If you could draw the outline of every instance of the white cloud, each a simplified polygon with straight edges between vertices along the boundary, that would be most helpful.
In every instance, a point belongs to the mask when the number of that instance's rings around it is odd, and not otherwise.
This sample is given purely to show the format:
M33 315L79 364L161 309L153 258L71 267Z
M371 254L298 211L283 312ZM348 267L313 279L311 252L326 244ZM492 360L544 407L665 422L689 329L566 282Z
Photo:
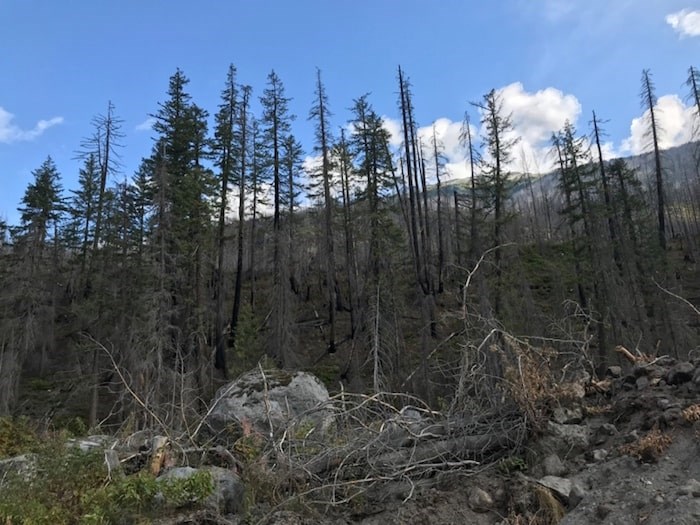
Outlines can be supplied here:
M441 177L443 181L468 178L471 172L465 146L461 145L462 122L456 122L446 118L439 118L431 125L419 128L418 135L423 145L425 158L429 164L428 171L431 175L434 171L433 140L433 129L437 139L440 152L445 157L445 174ZM477 130L470 124L473 140L477 138Z
M659 98L654 110L659 130L659 146L664 149L680 145L690 141L693 137L693 128L695 108L691 106L686 106L678 95L666 95ZM650 111L646 110L642 116L634 119L630 126L630 136L621 143L621 153L637 155L649 151L652 145L648 135Z
M156 120L154 117L148 117L147 119L136 126L135 129L137 131L148 131L152 129L154 124L155 124Z
M26 141L31 141L37 138L50 128L63 122L63 117L54 117L48 120L40 120L31 130L23 130L13 122L15 116L0 106L0 143L8 144L13 142Z
M535 92L527 92L519 81L496 90L502 101L502 110L504 115L510 115L513 128L510 138L519 140L515 149L511 152L513 158L509 168L518 172L541 173L554 169L554 159L551 154L551 135L562 129L567 121L575 125L582 111L581 104L574 95L564 93L552 86ZM482 127L481 134L485 131Z
M517 144L511 153L513 160L509 168L517 172L544 173L552 169L554 160L550 153L551 149L550 141L552 133L562 129L567 120L575 124L581 113L581 105L576 97L551 87L534 92L527 92L519 81L496 90L503 103L503 115L510 115L513 126L511 138L518 138ZM443 154L445 158L446 180L468 178L470 174L470 165L466 150L460 141L462 122L443 117L438 119L432 124L418 129L418 135L424 146L424 152L429 171L433 172L432 165L433 161L432 142L433 126ZM400 122L383 116L386 128L390 131L394 148L400 146L402 139ZM477 128L479 115L473 115L471 127L474 146L478 149L485 130ZM612 156L612 145L608 144L604 147L604 155Z
M696 10L683 9L683 10L670 14L666 16L666 22L678 33L682 36L687 36L691 37L696 36L700 36L700 11Z
M567 120L575 124L581 112L581 105L574 95L566 94L555 88L551 87L532 93L525 91L521 82L516 82L498 90L503 103L503 110L506 115L511 114L512 123L515 130L525 143L537 148L550 140L552 133L561 129Z
M402 144L403 138L401 129L401 125L399 121L386 116L381 116L384 127L388 132L390 136L389 138L390 146L394 148L398 147Z

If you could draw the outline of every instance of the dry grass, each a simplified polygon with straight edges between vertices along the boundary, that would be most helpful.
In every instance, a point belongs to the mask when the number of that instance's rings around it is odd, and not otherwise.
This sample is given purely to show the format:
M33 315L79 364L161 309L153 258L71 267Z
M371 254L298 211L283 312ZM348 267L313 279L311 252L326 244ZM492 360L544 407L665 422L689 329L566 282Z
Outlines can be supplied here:
M611 404L607 404L603 405L589 406L584 406L584 411L586 416L593 416L593 417L606 414L609 414L613 412L613 408Z
M529 509L525 514L512 511L506 518L505 522L509 525L557 525L563 518L565 514L565 509L561 502L555 497L549 489L541 486L536 486L534 490L534 497L532 501L533 508Z
M504 341L507 352L500 351L508 393L524 413L529 415L532 421L542 421L548 406L555 400L567 397L568 393L554 381L551 364L556 355L554 349L535 347L506 335Z
M666 451L672 442L672 437L661 432L658 428L654 428L644 436L633 443L621 446L619 450L622 454L626 454L636 458L641 461L648 463L655 463L659 461Z
M556 525L562 520L565 514L565 509L559 500L554 496L550 490L544 487L538 486L534 488L538 506L538 509L535 516L540 520L539 523L549 525Z
M690 423L694 423L700 420L700 404L692 404L682 411L682 415L685 420Z

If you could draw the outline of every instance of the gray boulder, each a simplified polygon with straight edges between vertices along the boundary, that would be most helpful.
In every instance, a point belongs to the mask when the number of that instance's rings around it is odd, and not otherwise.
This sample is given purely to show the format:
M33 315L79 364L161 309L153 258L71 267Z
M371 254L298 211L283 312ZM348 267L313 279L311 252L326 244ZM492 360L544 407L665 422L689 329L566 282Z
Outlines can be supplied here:
M684 383L692 380L695 369L694 365L689 362L679 362L669 370L667 375L666 380L669 385L675 385Z
M28 479L32 477L36 470L37 462L37 458L35 454L26 454L0 460L0 488L4 479L9 475L19 475L26 479Z
M546 475L551 476L562 476L568 473L568 469L563 463L560 458L557 454L551 454L544 458L543 464L543 468Z
M547 488L553 492L566 504L571 508L575 507L583 498L586 495L584 489L575 481L565 478L554 476L546 476L539 480L539 484Z
M553 421L561 425L578 424L582 422L583 418L583 413L580 407L569 408L565 407L557 407L553 410L552 417Z
M494 502L492 496L484 490L478 487L475 487L470 490L468 500L469 507L474 511L479 513L488 512L493 506Z
M332 412L326 405L330 398L326 388L318 378L306 372L291 372L280 370L267 370L262 373L257 369L246 373L227 385L219 389L213 401L214 407L208 417L209 426L215 431L220 432L233 424L247 426L261 434L267 436L291 425L306 435L314 434L319 435L325 433L332 421Z
M560 442L559 446L553 447L554 451L559 450L575 449L584 450L589 446L590 440L590 428L585 425L579 425L573 424L565 425L549 421L547 427L549 436Z
M84 452L90 452L96 450L102 450L112 448L117 443L117 439L111 437L107 435L94 435L82 438L72 438L67 440L67 446L77 448Z

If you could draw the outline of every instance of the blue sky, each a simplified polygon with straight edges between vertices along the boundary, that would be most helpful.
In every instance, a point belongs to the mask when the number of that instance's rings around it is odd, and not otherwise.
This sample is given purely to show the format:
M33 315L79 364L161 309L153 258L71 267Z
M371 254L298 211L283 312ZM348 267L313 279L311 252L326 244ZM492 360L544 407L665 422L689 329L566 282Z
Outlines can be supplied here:
M608 154L627 154L643 150L638 93L642 68L651 68L667 130L666 146L689 140L692 112L683 102L685 73L690 65L700 66L700 3L690 0L503 0L488 2L469 0L250 0L190 1L0 0L0 216L15 224L19 218L16 209L34 170L50 154L56 161L66 189L74 188L80 163L73 158L82 138L91 134L90 120L113 102L124 123L123 176L131 176L141 158L150 152L152 132L139 128L166 97L168 78L179 66L191 80L189 88L195 102L214 113L229 62L237 65L240 82L252 85L257 99L272 68L281 76L297 118L292 129L310 153L312 136L307 117L313 98L315 67L321 68L336 126L346 124L352 100L368 92L375 109L386 117L390 130L397 122L396 67L401 64L412 81L418 123L428 129L435 120L455 177L465 173L456 139L464 111L490 89L501 89L506 109L512 112L523 151L540 169L546 162L546 139L567 117L585 131L592 109L608 121Z

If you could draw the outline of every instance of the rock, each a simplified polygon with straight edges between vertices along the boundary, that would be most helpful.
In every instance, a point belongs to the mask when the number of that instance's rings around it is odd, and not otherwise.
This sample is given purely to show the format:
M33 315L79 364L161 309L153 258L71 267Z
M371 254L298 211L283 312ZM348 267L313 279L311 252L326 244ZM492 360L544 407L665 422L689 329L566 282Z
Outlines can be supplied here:
M96 449L104 449L111 448L117 441L116 439L106 435L94 435L83 438L72 438L67 440L66 444L71 447L79 448L81 451L86 452L92 451Z
M700 387L700 367L695 370L692 380L695 385L699 385Z
M549 420L547 427L549 434L554 437L563 442L565 446L562 448L574 448L583 449L587 448L590 442L590 430L587 426L571 424L567 425L560 424Z
M571 508L575 507L582 500L585 495L585 490L579 483L566 478L554 476L546 476L541 478L538 483L552 491L567 505Z
M568 503L569 496L571 492L573 485L570 479L554 476L545 476L539 480L539 484L549 489L559 496L566 503Z
M583 419L583 414L581 408L577 407L573 408L558 407L553 410L552 419L557 423L565 425L576 424L580 423Z
M214 492L208 501L214 506L223 514L236 514L242 512L244 508L245 487L239 478L230 470L218 467L207 467L206 469L211 473L215 486Z
M642 436L638 430L634 429L628 433L623 438L625 443L632 443L637 441L641 439Z
M662 410L677 408L681 408L681 403L676 400L672 400L665 398L658 398L657 401L657 407Z
M676 363L676 359L672 357L667 355L663 355L655 360L657 365L660 367L664 367L668 368L674 366Z
M682 384L691 380L695 371L695 368L692 363L686 361L678 363L669 370L666 376L666 382L670 385Z
M487 512L493 507L493 499L489 493L482 489L477 487L475 487L470 490L468 501L469 506L473 511L482 513Z
M572 487L569 496L568 506L571 509L577 506L583 499L586 495L586 491L582 485L578 481L574 480L572 483Z
M602 462L608 457L609 453L607 450L603 449L596 449L591 452L591 458L596 462Z
M551 454L544 458L543 467L545 475L550 476L562 476L567 474L568 470L561 460L557 454Z
M637 390L642 390L648 387L650 383L650 381L647 376L642 376L637 378L635 383L636 385Z
M682 422L683 420L682 411L679 406L673 406L664 411L660 419L668 426L673 426Z
M150 449L150 445L154 435L153 430L145 429L136 432L130 435L125 439L120 441L119 448L127 450L140 451L145 451Z
M37 459L36 454L25 454L1 460L0 461L0 486L7 475L12 474L17 474L25 478L30 478L36 469Z
M206 467L202 470L207 471L211 474L214 485L214 491L204 502L204 506L224 515L242 512L244 505L245 488L240 480L232 471L218 467ZM157 481L171 480L176 479L188 479L201 470L187 466L185 467L177 467L169 470L157 478Z
M259 370L252 370L217 391L214 401L214 407L209 416L207 421L213 430L219 432L231 424L248 425L259 434L269 436L271 424L273 432L286 427L293 422L307 434L314 432L318 435L325 433L332 420L332 412L322 405L330 400L328 391L318 378L306 372L290 372L279 370L266 370L263 375Z
M621 377L622 373L622 367L614 365L613 366L609 366L606 370L605 375L607 377L617 378Z
M612 503L601 503L596 509L596 514L598 518L602 520L606 518L608 515L614 511L615 507Z
M189 466L184 466L182 467L177 467L173 468L158 476L157 480L187 479L195 474L199 470Z
M688 482L679 489L678 492L679 495L691 495L696 498L700 497L700 482L695 479L691 478Z
M615 425L608 423L604 423L600 425L593 428L593 434L591 438L591 443L595 446L601 445L607 441L609 437L616 435L618 431Z

